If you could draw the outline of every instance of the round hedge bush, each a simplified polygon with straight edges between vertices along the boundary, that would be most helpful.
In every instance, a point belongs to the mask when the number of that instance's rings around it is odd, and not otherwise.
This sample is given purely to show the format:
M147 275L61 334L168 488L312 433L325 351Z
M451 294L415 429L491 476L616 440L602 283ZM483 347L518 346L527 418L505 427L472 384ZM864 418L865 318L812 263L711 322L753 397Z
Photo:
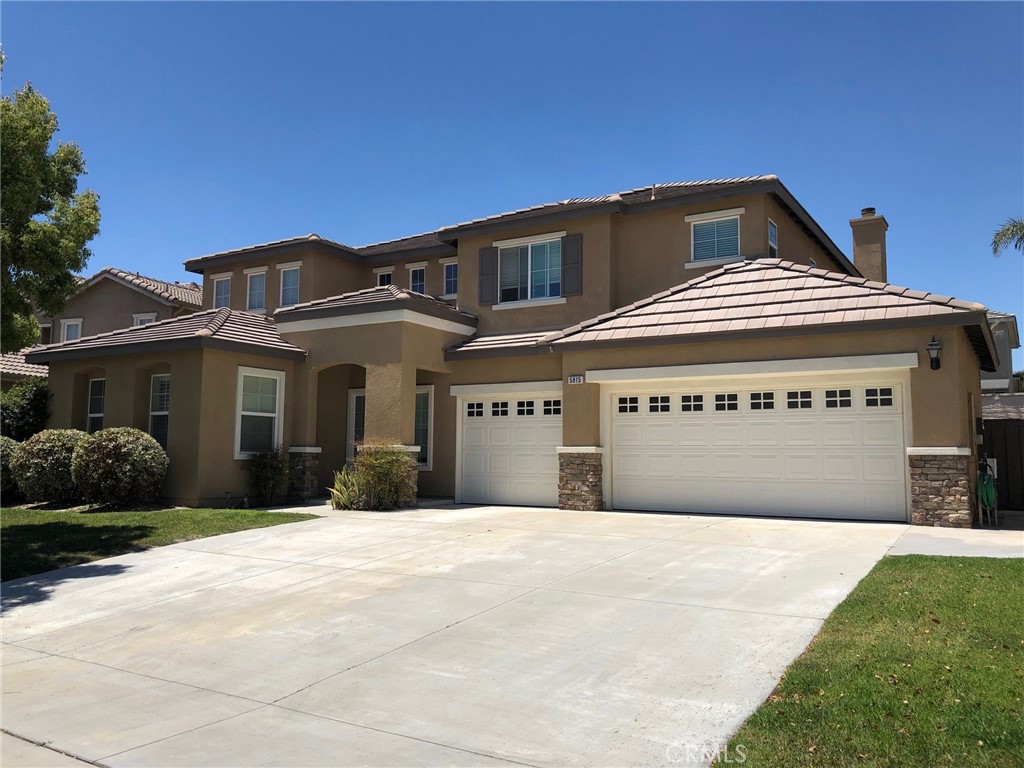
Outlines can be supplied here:
M19 446L18 442L7 436L0 436L0 499L7 504L20 498L20 493L12 473L10 463L14 453Z
M14 452L10 462L12 473L19 489L29 501L73 502L80 499L80 494L72 475L72 456L77 446L89 436L83 431L70 429L50 429L38 433L20 444Z
M150 435L140 430L126 427L115 427L101 430L89 436L77 446L72 461L72 472L74 480L89 503L108 503L118 505L142 504L157 500L169 462L166 453Z

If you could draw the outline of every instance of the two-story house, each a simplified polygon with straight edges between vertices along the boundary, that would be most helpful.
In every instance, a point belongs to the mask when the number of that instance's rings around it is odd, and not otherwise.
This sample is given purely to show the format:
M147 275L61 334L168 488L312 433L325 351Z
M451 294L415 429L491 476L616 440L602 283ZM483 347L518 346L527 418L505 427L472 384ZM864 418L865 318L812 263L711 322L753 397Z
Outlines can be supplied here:
M419 461L419 493L477 503L894 520L969 526L981 371L994 369L998 360L984 307L886 283L885 219L867 208L853 221L852 263L775 175L650 186L601 197L572 199L478 219L417 236L356 248L312 235L189 259L185 268L203 277L203 312L42 348L28 359L50 364L54 426L149 425L159 416L172 461L165 492L174 502L210 504L245 492L244 461L251 452L286 444L294 460L297 493L316 495L366 438L404 445ZM157 375L167 382L166 399L152 399L149 382ZM91 397L101 380L105 397Z

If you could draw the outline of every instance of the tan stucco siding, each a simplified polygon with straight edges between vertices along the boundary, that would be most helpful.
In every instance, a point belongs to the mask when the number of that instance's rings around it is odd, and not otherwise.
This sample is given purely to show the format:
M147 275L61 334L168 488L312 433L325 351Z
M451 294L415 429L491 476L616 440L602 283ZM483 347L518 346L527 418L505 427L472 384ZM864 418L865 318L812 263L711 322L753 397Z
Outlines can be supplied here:
M69 300L62 312L50 318L39 316L39 321L43 323L52 322L52 343L61 341L61 320L82 319L82 337L91 336L133 326L134 314L155 313L157 320L169 319L176 314L187 314L189 310L180 311L170 304L162 302L156 298L111 279L101 279L96 283L84 289Z

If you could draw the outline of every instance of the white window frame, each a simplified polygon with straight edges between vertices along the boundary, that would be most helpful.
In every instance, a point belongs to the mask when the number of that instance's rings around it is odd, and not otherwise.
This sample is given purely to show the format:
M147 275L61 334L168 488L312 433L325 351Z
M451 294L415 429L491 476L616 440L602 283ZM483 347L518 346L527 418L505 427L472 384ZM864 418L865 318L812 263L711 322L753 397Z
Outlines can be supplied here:
M546 234L496 241L491 244L498 250L497 268L498 294L498 301L491 309L508 308L526 306L537 306L566 303L566 299L561 292L563 288L560 281L560 294L556 296L548 296L535 298L531 296L508 301L502 301L501 294L501 249L505 248L527 246L528 250L528 293L532 293L533 284L532 277L532 246L539 244L560 240L567 235L567 231L560 231Z
M231 296L231 285L232 273L221 273L223 274L211 275L211 279L213 287L212 300L212 304L213 308L220 308L217 304L217 285L222 282L227 282L228 286L227 297L227 303L221 306L226 308L230 308Z
M427 392L429 396L428 431L427 459L425 463L417 464L417 471L432 471L432 465L434 454L434 435L435 429L434 418L435 408L434 385L420 385L416 387L416 394ZM348 390L348 401L346 435L346 459L350 464L355 458L354 441L355 421L355 404L357 397L364 397L364 420L365 418L365 388L353 388Z
M60 342L64 343L68 341L67 334L68 327L73 326L78 326L78 337L72 341L80 340L83 335L83 318L68 318L60 320Z
M707 266L731 263L742 260L741 216L745 213L745 207L729 209L685 216L684 221L690 224L690 236L691 252L690 261L683 267L689 269L702 268ZM694 257L695 248L694 231L694 224L720 221L737 218L737 254L733 256L698 259Z
M442 267L442 289L443 293L441 299L456 299L458 288L458 257L448 257L440 259L440 263ZM447 292L447 271L449 266L454 266L456 270L455 282L456 284L456 292L452 293Z
M169 444L169 401L170 393L168 396L168 410L160 411L153 410L153 389L156 379L161 378L165 378L170 382L170 373L152 374L149 395L149 427L148 432L152 437L153 429L153 416L166 416L168 419L168 426L167 435Z
M105 413L106 391L105 387L106 381L105 377L89 378L86 396L86 420L85 431L90 434L95 434L90 431L90 425L93 418L99 418L105 422ZM92 390L93 382L104 381L103 410L99 412L91 412L92 402ZM104 428L102 425L97 432Z
M267 292L266 275L268 268L264 266L262 267L251 268L243 270L247 279L246 302L246 311L259 314L266 314ZM251 283L254 276L263 274L263 302L264 306L261 308L253 308L251 305Z
M409 290L415 290L413 287L413 274L417 271L422 271L423 275L423 293L426 293L426 272L427 262L419 262L407 264L406 267L409 277Z
M778 258L778 225L770 218L768 218L767 242L768 244L768 255L774 258ZM774 228L775 235L774 242L772 242L772 232ZM772 254L773 247L775 252Z
M151 323L156 322L157 316L157 312L149 312L145 313L133 313L133 328Z
M373 272L375 276L375 287L385 287L394 284L394 276L395 266L386 266L388 267L375 268ZM381 284L381 276L386 274L390 276L390 281L385 284Z
M284 424L284 402L286 378L285 372L280 370L238 366L237 373L235 413L235 425L234 458L238 460L245 460L251 457L251 452L243 452L240 445L241 433L241 416L250 415L268 417L266 413L246 413L242 411L243 380L245 376L272 378L277 379L277 395L274 431L274 444L278 446L282 445Z
M292 304L286 304L284 300L284 273L293 271L297 273L298 282L296 287L298 292L301 293L301 269L302 261L276 265L279 272L279 307L294 306L300 303L300 295L296 294L296 301Z

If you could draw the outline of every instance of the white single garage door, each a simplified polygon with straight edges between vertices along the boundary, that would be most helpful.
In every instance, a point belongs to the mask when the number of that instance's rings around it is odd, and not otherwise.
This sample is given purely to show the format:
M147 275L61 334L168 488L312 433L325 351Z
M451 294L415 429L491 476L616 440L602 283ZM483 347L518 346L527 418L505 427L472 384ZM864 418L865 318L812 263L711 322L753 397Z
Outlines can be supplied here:
M463 399L460 404L461 454L461 501L468 503L556 506L558 497L558 461L556 449L562 442L562 398L552 395L539 396L512 394Z
M756 387L731 385L647 386L611 393L613 507L621 509L709 512L739 514L897 520L906 520L906 462L901 383L881 381L862 384L832 383L817 386L765 377Z

